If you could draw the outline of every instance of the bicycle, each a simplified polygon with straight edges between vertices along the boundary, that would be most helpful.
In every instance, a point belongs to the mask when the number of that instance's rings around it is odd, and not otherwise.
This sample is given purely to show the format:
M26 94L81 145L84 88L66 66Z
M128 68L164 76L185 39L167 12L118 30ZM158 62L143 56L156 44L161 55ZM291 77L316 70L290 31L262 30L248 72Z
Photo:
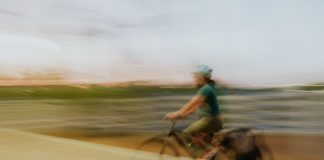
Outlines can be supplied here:
M136 153L131 160L141 160L146 158L151 160L158 159L160 160L171 159L175 157L183 159L192 159L215 160L262 160L266 159L273 160L274 158L272 153L270 149L264 141L258 140L257 135L253 133L251 128L241 128L233 129L226 131L219 132L211 134L204 134L200 137L195 137L199 140L199 144L187 140L184 136L181 130L175 128L176 121L172 121L167 134L161 134L148 139L142 142L136 149L139 155L144 152L146 156L148 152L158 152L158 154L151 154L145 157L141 156L136 157Z

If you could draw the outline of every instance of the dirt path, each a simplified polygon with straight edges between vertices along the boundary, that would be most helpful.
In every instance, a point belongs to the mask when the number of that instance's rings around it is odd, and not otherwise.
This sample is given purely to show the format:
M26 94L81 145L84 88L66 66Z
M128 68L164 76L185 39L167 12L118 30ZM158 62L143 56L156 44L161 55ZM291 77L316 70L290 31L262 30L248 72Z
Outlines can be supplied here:
M130 153L134 153L134 150L130 149L106 145L102 145L88 142L64 138L50 136L21 131L13 129L0 128L0 159L3 160L108 160L130 160L132 155ZM145 152L141 152L136 155L137 156L144 160L151 160L156 158L158 154L154 154ZM169 160L179 160L178 158L166 157Z

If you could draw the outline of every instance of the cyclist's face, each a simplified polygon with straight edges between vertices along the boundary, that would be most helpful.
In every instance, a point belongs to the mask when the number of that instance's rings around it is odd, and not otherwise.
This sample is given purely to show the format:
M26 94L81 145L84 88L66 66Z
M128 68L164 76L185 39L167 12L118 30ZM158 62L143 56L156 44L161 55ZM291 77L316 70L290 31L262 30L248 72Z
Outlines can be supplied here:
M205 79L202 75L198 74L194 74L193 77L193 82L196 87L200 87L204 85L206 83Z

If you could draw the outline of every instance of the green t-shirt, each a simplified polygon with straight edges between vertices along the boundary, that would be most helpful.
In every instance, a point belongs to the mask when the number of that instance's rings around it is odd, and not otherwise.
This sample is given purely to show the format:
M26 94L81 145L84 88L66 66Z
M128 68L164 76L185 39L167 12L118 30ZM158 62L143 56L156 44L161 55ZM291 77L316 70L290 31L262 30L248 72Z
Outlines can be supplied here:
M212 84L206 84L200 88L199 89L196 94L198 96L204 96L205 98L205 103L201 106L198 108L197 113L198 118L209 116L216 116L220 114L218 102L216 92L216 87Z

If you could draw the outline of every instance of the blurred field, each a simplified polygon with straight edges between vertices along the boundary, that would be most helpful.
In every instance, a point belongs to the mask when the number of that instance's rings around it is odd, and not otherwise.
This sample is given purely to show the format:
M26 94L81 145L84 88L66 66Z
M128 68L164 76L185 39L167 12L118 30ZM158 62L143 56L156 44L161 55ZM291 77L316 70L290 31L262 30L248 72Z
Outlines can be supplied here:
M144 137L160 132L166 131L169 123L161 119L165 114L178 108L186 102L195 93L195 89L187 86L139 86L135 85L121 86L86 85L57 85L55 86L14 86L0 87L0 127L5 127L65 137L80 139L93 142L116 145L126 147L132 147L141 140L133 137L135 135ZM322 85L315 86L299 86L283 88L252 89L220 88L218 92L226 128L241 127L256 127L273 136L269 137L269 142L280 159L295 157L292 159L321 159L320 149L324 147L323 143L324 127L322 123L324 119L324 94ZM193 117L178 122L178 127L183 128L195 118Z
M167 112L175 110L184 104L195 93L195 89L185 86L131 86L117 87L96 85L78 86L71 86L64 85L60 86L24 86L0 87L0 126L29 130L62 129L76 131L97 135L104 134L113 134L122 132L126 134L137 132L149 132L165 129L168 123L161 119ZM324 128L322 124L324 111L323 107L324 95L320 86L318 90L309 90L309 88L279 89L280 88L264 89L245 89L221 88L218 90L221 107L226 123L226 127L255 127L260 128L267 132L290 133L303 133L324 134ZM188 119L180 122L178 126L183 127L191 121L196 116L193 116Z

